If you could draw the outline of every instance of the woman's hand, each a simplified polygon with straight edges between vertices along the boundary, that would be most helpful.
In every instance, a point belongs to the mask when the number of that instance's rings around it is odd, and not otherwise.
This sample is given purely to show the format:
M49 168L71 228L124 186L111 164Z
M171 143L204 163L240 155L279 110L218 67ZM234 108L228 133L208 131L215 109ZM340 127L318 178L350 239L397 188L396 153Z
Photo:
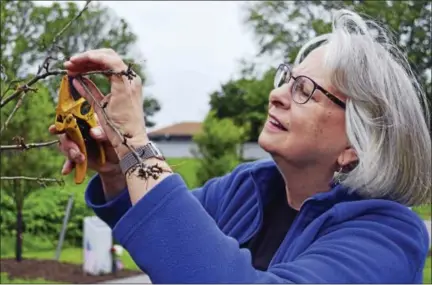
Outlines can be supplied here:
M90 134L95 140L102 144L106 155L106 162L102 167L98 163L98 159L91 154L89 154L87 159L88 167L102 175L111 175L121 171L119 164L119 160L115 151L108 139L103 129L99 126L91 129ZM66 133L61 133L57 132L54 124L49 127L50 133L58 136L59 142L59 149L67 159L63 166L62 173L64 175L68 175L73 169L76 163L80 163L84 161L85 157L83 153L80 152L78 145L67 136Z
M124 139L127 138L127 144L131 146L140 146L145 144L149 141L146 132L143 106L142 83L137 74L131 81L125 75L110 75L111 93L105 96L99 90L94 83L85 78L82 78L87 87L83 87L79 81L74 78L73 83L78 92L92 104L94 108L107 139L117 154L120 159L130 151L124 144ZM92 50L75 55L65 62L64 65L69 75L74 76L87 72L96 71L106 71L110 70L116 73L128 70L128 67L122 60L119 55L110 49L100 49L98 50ZM107 121L100 106L103 106L106 115L115 127L124 136L120 136L110 125ZM87 93L87 90L91 92L92 96ZM95 99L98 103L94 102Z
M103 166L99 166L97 158L90 154L87 157L88 168L97 171L101 180L105 197L108 200L118 195L126 186L126 181L119 164L119 160L117 154L108 139L103 129L100 126L90 129L90 135L103 146L106 156L106 162ZM76 164L83 162L85 158L84 154L80 152L78 145L74 142L64 133L58 133L54 124L49 127L49 133L57 135L60 143L59 148L66 158L66 161L63 166L62 173L64 175L71 173Z

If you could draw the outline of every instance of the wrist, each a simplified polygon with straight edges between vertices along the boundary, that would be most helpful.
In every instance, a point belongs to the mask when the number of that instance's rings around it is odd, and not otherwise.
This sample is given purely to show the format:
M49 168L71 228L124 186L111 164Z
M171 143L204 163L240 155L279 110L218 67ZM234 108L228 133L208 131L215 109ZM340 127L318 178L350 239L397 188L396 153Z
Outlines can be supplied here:
M140 135L142 136L137 136L126 140L127 145L123 144L121 144L117 147L115 149L116 152L119 160L120 160L129 153L131 152L130 148L128 146L135 148L146 145L149 141L147 135Z
M106 200L108 201L114 198L120 194L127 186L126 180L123 174L120 169L117 170L109 173L107 172L103 173L99 173L99 175L103 189L104 195Z

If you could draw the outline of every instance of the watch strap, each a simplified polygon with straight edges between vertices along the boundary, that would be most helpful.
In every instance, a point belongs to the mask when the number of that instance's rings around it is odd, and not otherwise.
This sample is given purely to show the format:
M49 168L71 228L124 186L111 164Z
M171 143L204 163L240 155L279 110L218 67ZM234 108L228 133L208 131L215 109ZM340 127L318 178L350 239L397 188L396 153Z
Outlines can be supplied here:
M150 142L143 146L141 146L135 149L135 151L139 156L140 158L144 160L150 158L156 157L156 158L164 160L164 158L162 154L153 142L150 141ZM139 163L136 158L132 152L130 152L124 156L119 162L121 169L124 174L126 174L130 168Z

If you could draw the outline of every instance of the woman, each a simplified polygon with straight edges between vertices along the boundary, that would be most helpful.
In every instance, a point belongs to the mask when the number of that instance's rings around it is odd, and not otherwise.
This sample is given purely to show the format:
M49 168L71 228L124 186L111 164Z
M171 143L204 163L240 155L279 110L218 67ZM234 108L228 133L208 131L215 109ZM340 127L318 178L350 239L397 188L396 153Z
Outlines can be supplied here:
M431 185L431 139L421 103L424 96L402 55L380 34L380 44L368 24L354 13L342 10L335 15L332 34L311 41L301 50L293 67L281 64L275 78L275 89L270 92L268 117L259 139L260 146L272 155L272 160L240 164L232 173L208 181L203 187L189 191L180 176L173 173L149 142L143 120L141 82L136 78L131 84L126 77L110 76L111 94L105 98L89 80L84 81L92 95L75 79L74 84L78 91L90 101L99 100L118 129L128 134L127 144L135 148L147 148L143 160L147 166L160 165L165 170L146 178L137 174L136 161L123 141L104 119L101 109L95 106L101 126L92 130L92 135L106 144L109 163L100 168L88 161L98 173L89 183L85 196L87 203L113 230L114 236L129 252L138 266L147 273L154 283L421 283L423 268L429 245L428 236L424 223L408 207L429 201ZM75 56L64 64L70 75L106 68L120 71L128 68L112 50L91 50ZM74 143L61 134L61 150L68 158L62 173L70 173L74 164L85 159Z

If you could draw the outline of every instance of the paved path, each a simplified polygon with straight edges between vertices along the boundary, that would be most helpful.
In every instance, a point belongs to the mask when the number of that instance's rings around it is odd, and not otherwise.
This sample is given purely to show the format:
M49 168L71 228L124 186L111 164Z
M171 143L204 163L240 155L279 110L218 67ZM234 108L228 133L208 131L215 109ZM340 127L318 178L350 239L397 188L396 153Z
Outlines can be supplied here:
M144 275L139 275L137 276L124 278L112 280L111 281L103 282L103 284L145 284L151 284L151 281L147 275L143 274Z
M428 227L429 237L429 245L431 249L432 246L432 224L431 226L432 221L428 220L430 221L426 220L425 222L427 229Z

